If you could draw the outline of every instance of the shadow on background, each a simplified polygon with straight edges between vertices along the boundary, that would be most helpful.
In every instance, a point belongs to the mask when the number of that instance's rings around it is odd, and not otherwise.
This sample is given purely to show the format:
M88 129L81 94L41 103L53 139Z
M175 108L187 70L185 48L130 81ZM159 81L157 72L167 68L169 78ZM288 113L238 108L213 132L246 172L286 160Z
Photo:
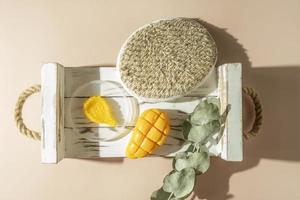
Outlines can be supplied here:
M221 200L233 198L235 194L229 194L229 181L231 176L235 173L253 168L258 165L261 158L291 161L295 162L300 161L300 125L299 121L300 113L300 107L299 103L300 93L300 66L276 66L252 67L246 51L238 41L224 29L215 26L203 21L201 21L208 29L215 40L217 44L219 52L218 65L228 63L241 62L243 66L243 85L254 87L258 92L263 104L263 113L264 117L263 126L258 136L248 141L244 141L244 158L243 162L227 162L217 158L213 158L211 166L207 172L199 177L192 199L198 198L212 200Z
M300 161L300 122L298 122L300 115L300 107L299 103L300 95L300 66L267 66L253 67L247 54L246 49L230 34L225 29L217 27L204 21L201 21L209 31L217 43L218 49L218 64L241 62L243 66L243 85L255 88L259 94L263 104L263 113L264 117L262 129L257 137L244 142L244 160L241 162L228 162L218 158L213 158L212 163L208 171L204 174L198 177L198 181L191 199L196 199L196 198L212 200L222 200L234 198L234 194L229 194L229 180L233 174L253 168L257 166L262 158L290 161L295 162ZM104 161L119 163L123 161L118 159L106 160ZM90 161L103 161L103 159L93 159Z

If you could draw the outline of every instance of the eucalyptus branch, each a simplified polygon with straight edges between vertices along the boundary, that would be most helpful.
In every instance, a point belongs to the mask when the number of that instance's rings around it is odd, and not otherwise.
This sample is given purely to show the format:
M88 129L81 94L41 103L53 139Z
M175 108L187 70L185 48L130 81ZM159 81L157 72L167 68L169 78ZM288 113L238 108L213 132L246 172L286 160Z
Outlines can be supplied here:
M211 98L200 102L192 113L186 119L183 124L183 131L184 141L190 143L190 145L186 151L177 153L176 154L173 160L173 171L168 174L164 179L162 188L154 192L151 197L151 200L169 200L173 199L182 200L189 196L193 189L196 181L196 176L204 173L208 170L210 163L210 157L207 146L209 141L213 138L218 143L222 137L225 125L226 118L231 106L227 106L224 113L220 114L219 107L219 100L216 98ZM218 133L216 140L212 137Z

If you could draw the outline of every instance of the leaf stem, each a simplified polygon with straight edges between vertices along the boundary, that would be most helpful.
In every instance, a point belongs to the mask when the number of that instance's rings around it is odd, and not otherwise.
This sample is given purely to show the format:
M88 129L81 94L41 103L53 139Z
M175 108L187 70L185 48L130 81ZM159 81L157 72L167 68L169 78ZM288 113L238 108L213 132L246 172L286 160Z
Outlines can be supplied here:
M194 152L199 152L200 147L199 143L196 148L196 151Z
M193 147L194 145L192 152L195 152L196 148L196 145L194 143Z
M168 198L168 200L171 200L172 196L173 198L173 193L172 191Z

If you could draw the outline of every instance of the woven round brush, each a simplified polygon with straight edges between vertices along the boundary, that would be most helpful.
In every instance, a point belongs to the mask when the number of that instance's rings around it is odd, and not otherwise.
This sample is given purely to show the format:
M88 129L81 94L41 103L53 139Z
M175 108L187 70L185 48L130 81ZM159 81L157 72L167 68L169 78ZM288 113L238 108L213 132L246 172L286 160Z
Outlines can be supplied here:
M117 61L117 66L123 86L134 96L145 101L161 101L170 100L187 94L196 88L200 86L207 77L214 67L217 59L217 48L213 39L205 27L197 20L184 18L177 18L173 19L156 21L140 28L131 35L124 44L120 51Z

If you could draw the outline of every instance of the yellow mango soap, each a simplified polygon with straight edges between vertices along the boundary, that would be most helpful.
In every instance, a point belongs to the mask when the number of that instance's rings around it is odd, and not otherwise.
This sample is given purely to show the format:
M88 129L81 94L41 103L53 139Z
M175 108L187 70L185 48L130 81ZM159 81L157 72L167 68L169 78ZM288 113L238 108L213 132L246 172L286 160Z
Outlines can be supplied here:
M86 117L91 121L98 124L106 124L111 126L114 127L116 126L117 122L113 116L111 108L108 103L103 97L99 96L92 96L85 101L83 107L83 111Z
M126 156L133 159L136 158L140 158L144 157L149 154L150 154L156 149L164 143L170 131L170 126L169 119L166 113L162 112L161 110L155 109L149 109L144 111L139 118L133 131L132 136L127 146L126 151Z

